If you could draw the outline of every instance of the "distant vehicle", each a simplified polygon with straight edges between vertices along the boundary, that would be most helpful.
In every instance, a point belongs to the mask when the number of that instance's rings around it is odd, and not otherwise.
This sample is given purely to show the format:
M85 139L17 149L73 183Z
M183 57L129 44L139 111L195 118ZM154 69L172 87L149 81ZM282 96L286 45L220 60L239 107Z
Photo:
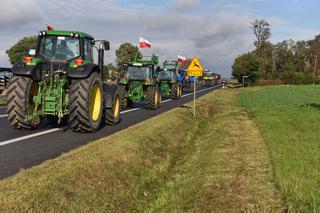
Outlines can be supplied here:
M147 110L148 109L156 109L160 106L161 102L161 96L158 83L157 72L160 70L157 66L158 62L158 58L156 55L152 55L151 57L147 59L145 58L140 60L136 58L131 62L125 63L125 69L124 76L120 79L118 83L120 91L121 101L121 108L124 109L131 106L134 103L139 102L145 100Z
M178 62L175 60L165 60L163 64L163 69L161 69L158 73L158 77L161 94L166 97L171 96L172 99L179 99L182 95L182 87L181 82L178 81L178 76L177 72Z

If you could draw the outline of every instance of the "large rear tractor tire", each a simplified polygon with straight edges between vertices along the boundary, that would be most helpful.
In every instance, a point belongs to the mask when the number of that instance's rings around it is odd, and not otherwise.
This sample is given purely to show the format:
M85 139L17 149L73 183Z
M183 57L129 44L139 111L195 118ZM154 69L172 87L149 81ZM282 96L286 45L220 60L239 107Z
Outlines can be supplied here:
M158 108L159 106L159 102L161 102L161 95L159 91L158 87L154 86L150 86L147 88L146 103L146 108L148 109L152 109L154 110Z
M120 120L121 99L120 96L119 90L118 88L115 92L114 97L113 104L111 108L105 108L105 123L112 126L116 125Z
M6 95L7 105L8 120L10 121L11 126L17 129L33 129L37 128L40 124L40 117L37 117L29 121L26 120L27 116L31 114L36 106L33 103L33 97L38 94L38 84L30 78L26 77L19 76L15 76L11 78L9 83Z
M76 132L94 132L98 130L100 126L102 120L103 108L103 88L101 78L98 73L94 72L88 78L84 79L76 79L72 80L70 88L69 103L69 122L72 129Z

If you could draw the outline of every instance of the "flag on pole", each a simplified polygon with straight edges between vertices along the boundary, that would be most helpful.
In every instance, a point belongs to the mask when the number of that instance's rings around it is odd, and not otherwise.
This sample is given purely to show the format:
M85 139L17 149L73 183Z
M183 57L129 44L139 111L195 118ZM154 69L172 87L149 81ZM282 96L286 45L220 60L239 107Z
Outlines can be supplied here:
M178 62L183 63L186 61L186 58L180 55L178 55L177 60Z
M141 37L140 38L140 48L151 48L152 46L152 44L147 40Z
M50 26L46 24L47 28L47 30L54 30L54 27Z

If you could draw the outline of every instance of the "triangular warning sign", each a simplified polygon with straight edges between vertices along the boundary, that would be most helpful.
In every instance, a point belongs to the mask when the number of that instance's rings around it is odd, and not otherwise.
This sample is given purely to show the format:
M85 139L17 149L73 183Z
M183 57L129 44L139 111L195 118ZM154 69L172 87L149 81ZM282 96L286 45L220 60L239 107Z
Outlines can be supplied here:
M198 57L194 57L193 61L191 62L188 68L188 71L203 71L203 67L202 66L197 58Z
M198 59L196 58L198 57L194 57L194 58L190 64L187 70L188 72L188 76L202 76L203 68Z

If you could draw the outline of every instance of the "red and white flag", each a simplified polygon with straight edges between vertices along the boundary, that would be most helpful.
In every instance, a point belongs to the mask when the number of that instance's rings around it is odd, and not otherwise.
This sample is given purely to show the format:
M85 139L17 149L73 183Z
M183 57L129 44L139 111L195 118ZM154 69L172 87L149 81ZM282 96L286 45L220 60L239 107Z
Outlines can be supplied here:
M152 46L152 44L147 40L141 37L140 38L140 48L151 48Z
M47 26L47 30L54 30L54 27L53 27L49 25L45 25Z
M178 55L177 60L178 62L183 63L186 61L186 58L180 55Z

